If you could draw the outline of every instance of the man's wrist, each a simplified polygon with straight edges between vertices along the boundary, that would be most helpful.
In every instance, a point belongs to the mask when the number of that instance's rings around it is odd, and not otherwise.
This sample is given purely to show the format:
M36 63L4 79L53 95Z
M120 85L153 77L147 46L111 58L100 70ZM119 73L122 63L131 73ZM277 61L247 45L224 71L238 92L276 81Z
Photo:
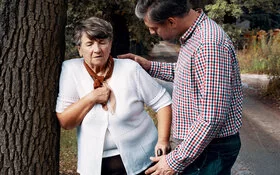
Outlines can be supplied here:
M152 61L146 61L146 63L144 64L144 68L148 73L150 71L152 63L150 62Z

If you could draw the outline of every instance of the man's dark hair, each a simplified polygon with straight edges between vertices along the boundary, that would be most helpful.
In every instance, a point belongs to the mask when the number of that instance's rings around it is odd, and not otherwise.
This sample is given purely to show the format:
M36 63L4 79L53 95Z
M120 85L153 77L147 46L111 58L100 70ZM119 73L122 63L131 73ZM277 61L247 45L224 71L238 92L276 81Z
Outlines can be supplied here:
M169 17L182 17L190 11L190 5L188 1L189 0L138 0L135 10L136 15L139 19L143 19L147 14L149 19L150 20L157 23L162 23L166 21Z

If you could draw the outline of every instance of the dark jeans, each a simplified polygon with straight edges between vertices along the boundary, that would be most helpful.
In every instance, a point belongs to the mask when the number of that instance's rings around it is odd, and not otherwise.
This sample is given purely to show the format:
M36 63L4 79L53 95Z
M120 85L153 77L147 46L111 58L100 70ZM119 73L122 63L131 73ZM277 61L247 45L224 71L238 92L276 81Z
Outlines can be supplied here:
M231 169L237 158L239 151L241 147L241 143L239 133L236 134L231 136L230 136L222 138L217 138L212 140L210 143L202 153L193 163L186 167L185 171L180 175L230 175L231 173Z

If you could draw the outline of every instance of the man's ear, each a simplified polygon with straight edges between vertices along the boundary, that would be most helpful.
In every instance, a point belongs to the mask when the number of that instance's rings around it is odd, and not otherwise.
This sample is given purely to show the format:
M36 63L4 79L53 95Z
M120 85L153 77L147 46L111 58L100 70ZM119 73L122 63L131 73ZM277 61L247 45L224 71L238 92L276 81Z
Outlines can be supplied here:
M173 27L175 27L177 25L177 21L176 18L172 17L170 17L167 19L167 23L171 25Z

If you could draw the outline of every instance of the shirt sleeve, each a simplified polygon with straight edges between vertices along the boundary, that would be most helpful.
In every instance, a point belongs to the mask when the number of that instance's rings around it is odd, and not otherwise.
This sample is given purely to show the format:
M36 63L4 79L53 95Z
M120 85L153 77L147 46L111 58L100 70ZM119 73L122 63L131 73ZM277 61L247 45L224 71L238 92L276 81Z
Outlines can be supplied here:
M153 77L163 80L172 82L174 78L175 72L176 63L170 63L160 62L156 62L152 61L151 64L151 69L149 70L149 74Z
M59 87L59 93L57 99L56 108L56 112L60 113L64 111L67 107L79 100L79 96L76 88L73 74L74 74L72 69L71 71L71 64L68 64L70 63L66 61L62 63L62 68L60 76Z
M203 45L200 51L194 59L196 68L195 73L198 89L199 92L196 93L198 100L198 104L196 111L196 119L192 124L185 138L166 158L167 161L170 167L179 172L181 172L198 157L213 138L215 138L227 119L233 90L231 84L231 71L232 53L228 47L222 44L210 43Z
M145 103L146 105L151 107L156 112L163 107L167 106L171 104L171 97L165 88L162 86L152 77L139 65L137 64L136 68L136 72L137 88L139 99Z

